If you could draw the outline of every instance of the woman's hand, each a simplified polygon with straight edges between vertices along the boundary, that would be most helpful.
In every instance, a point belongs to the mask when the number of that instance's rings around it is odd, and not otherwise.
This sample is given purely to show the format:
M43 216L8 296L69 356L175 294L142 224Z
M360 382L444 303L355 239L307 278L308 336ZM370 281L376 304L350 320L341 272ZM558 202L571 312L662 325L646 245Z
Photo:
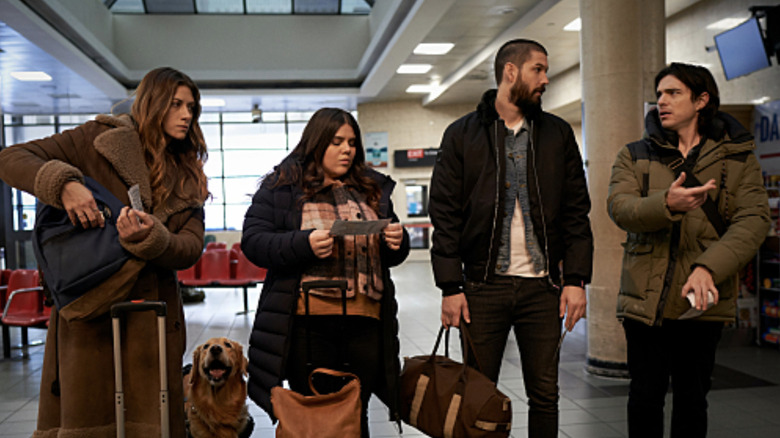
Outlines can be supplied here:
M399 250L403 239L403 226L399 223L390 223L383 229L383 233L385 241L388 247L392 250Z
M91 191L78 181L71 181L66 183L63 187L61 195L61 202L69 217L73 225L77 226L81 225L83 228L104 227L105 221L102 213L98 208Z
M323 259L328 257L331 255L333 248L333 238L328 230L313 230L309 236L309 243L314 253L318 258Z
M151 231L153 225L153 221L148 214L142 211L135 210L127 206L123 207L117 220L117 229L121 239L131 242L137 242L146 238Z

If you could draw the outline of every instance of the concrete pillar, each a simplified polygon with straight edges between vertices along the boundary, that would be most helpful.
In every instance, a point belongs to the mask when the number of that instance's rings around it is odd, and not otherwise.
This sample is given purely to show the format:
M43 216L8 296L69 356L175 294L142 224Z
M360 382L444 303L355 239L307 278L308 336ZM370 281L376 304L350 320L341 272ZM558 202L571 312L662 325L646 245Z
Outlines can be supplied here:
M625 336L622 327L616 317L616 307L623 251L621 244L625 239L625 233L613 224L606 211L606 201L612 164L621 147L640 138L643 131L644 102L655 102L653 81L655 73L665 66L665 33L664 0L580 0L579 4L582 26L580 39L583 113L583 138L589 188L592 204L591 218L595 241L594 276L588 291L588 345L586 370L594 374L621 377L627 377Z

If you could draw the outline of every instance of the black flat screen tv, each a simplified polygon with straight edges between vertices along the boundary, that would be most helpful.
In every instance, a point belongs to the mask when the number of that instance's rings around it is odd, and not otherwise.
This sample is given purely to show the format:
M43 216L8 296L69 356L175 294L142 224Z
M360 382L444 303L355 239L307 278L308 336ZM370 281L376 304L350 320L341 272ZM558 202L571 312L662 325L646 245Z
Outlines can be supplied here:
M765 48L758 19L754 17L736 27L718 34L714 38L727 81L770 66L770 61Z

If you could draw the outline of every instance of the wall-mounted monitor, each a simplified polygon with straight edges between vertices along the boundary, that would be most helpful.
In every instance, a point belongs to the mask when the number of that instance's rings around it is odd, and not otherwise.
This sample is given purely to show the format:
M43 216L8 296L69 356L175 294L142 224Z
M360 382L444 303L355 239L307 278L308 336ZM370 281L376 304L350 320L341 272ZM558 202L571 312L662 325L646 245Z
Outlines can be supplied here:
M715 36L715 42L727 81L770 66L770 61L767 54L758 18L754 17L739 25Z
M428 215L427 208L427 186L423 185L406 185L407 217L424 217Z

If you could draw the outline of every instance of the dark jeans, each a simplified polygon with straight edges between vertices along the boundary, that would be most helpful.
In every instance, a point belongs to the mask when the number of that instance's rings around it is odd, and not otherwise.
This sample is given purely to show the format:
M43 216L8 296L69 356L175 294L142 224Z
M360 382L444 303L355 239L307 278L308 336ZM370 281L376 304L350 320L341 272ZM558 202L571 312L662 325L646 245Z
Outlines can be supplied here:
M723 323L688 320L664 320L661 327L652 327L626 318L623 323L627 341L628 363L631 379L628 406L628 421L629 437L634 438L648 437L663 438L664 405L671 378L673 397L671 438L692 438L705 437L707 433L707 394L711 387L711 377L714 367L716 347L721 337Z
M497 383L501 362L510 330L514 330L520 354L525 388L529 405L529 437L556 437L558 433L558 357L556 353L561 331L561 320L559 316L560 293L545 278L539 279L504 276L498 276L490 283L467 282L466 293L471 319L468 328L475 345L476 354L484 374ZM473 360L469 360L471 366L477 367Z
M369 400L378 379L381 356L381 328L380 321L372 318L357 316L324 316L316 315L310 317L310 333L312 368L307 367L305 317L301 316L294 317L291 345L286 368L288 381L292 390L305 395L312 395L308 381L311 370L320 367L350 372L358 376L360 381L362 408L361 417L361 425L362 437L369 438L367 409ZM320 394L337 392L345 383L339 378L319 376L314 382Z

